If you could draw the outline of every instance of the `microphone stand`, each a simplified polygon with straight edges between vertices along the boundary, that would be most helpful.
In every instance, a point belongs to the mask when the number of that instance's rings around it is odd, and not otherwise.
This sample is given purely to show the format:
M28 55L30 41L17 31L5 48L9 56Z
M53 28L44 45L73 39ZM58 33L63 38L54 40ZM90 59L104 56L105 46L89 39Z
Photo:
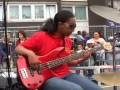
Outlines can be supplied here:
M7 65L6 69L7 67L8 75L7 79L8 85L7 90L13 90L11 89L12 85L12 80L10 76L11 68L10 67L9 56L8 49L8 45L7 32L7 28L6 15L6 4L5 0L3 0L3 8L4 18L4 22L3 27L4 25L4 29L5 33L4 31L5 35L5 40L7 52L6 65Z

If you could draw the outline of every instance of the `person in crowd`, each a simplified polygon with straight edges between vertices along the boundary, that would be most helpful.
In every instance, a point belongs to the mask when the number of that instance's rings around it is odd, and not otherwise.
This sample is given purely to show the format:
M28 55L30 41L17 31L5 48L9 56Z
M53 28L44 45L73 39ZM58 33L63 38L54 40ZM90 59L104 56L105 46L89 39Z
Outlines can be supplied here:
M64 47L62 51L61 49L59 54L58 52L58 55L51 55L57 58L59 58L59 56L67 56L71 54L71 40L69 37L69 36L74 30L76 26L76 23L74 15L69 11L66 11L64 10L59 12L55 15L54 19L48 19L44 25L41 29L40 32L37 32L31 36L31 37L21 44L19 44L16 48L16 52L21 55L27 56L29 64L38 63L42 62L42 60L39 61L40 56L47 56L45 55L61 47ZM78 64L85 60L90 56L90 52L86 52L85 54L78 59L76 60L74 60L68 63L65 63L61 65L54 67L49 71L52 72L48 74L48 72L44 72L45 74L44 78L48 77L41 88L43 90L101 90L101 88L97 85L88 79L84 77L71 72L70 73L69 66L69 65L73 65ZM52 60L48 58L48 62Z
M83 44L82 43L78 43L77 46L77 52L80 52L84 50Z
M86 43L86 48L94 48L95 45L103 45L107 42L103 39L105 38L102 38L100 32L96 31L93 33L93 38L89 39ZM100 64L101 60L104 60L105 58L105 49L104 48L100 50L99 50L92 54L95 64L96 65Z
M99 43L102 44L106 43L105 39L101 37L101 33L97 31L96 30L93 34L93 38L91 38L91 41L95 42L93 43L95 44Z
M77 51L78 47L77 44L78 46L77 39L75 37L72 41L72 49L73 51Z
M76 37L77 43L83 43L84 39L84 38L81 33L81 31L78 31Z
M17 37L18 39L16 41L16 46L21 43L22 43L27 39L26 34L24 31L20 31L17 33Z
M18 31L17 35L17 39L15 43L15 47L24 42L27 38L26 34L23 30L19 30L21 31ZM16 62L17 57L19 56L14 49L14 58Z
M96 53L93 52L91 55L91 56L87 62L86 61L86 66L91 66L96 65ZM89 41L88 39L85 47L86 50L93 49L95 44L94 45L94 41L90 39ZM94 70L90 69L88 69L87 71L86 69L85 75L90 79L92 79L92 75L94 74Z
M87 41L88 39L89 41L90 37L88 33L84 30L83 30L81 34L84 39L83 44L85 46Z
M8 55L8 58L10 62L12 67L13 61L12 61L12 57L11 56L12 55L12 51L13 51L13 43L11 39L10 33L7 33L7 39L6 39L6 36L4 34L2 35L1 42L0 42L0 52L2 57L1 59L2 62L5 62L6 59L7 59L7 55ZM7 40L7 41L6 41ZM6 43L7 43L7 44Z

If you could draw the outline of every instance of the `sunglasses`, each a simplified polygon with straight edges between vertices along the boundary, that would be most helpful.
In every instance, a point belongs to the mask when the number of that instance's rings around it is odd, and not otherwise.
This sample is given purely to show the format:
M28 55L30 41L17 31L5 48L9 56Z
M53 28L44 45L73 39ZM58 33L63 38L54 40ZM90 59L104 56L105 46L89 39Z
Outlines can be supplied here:
M67 23L65 24L66 26L67 27L71 29L75 29L76 28L76 24L71 24L71 25Z

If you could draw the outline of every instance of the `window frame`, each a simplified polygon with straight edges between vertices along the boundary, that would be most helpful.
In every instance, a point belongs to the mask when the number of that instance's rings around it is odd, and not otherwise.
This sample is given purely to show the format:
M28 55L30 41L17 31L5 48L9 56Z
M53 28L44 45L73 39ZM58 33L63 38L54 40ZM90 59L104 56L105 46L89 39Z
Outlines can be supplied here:
M71 7L73 11L72 11L74 15L75 13L75 8L78 7L85 7L86 17L86 19L82 20L76 18L76 21L88 21L88 6L84 5L65 5L61 7L67 7L65 8L70 7Z
M1 13L0 21L3 21L3 13ZM4 5L0 4L1 11L3 12L3 6Z
M20 19L20 15L19 14L18 19L10 19L10 7L11 5L8 4L7 11L7 20L10 21L10 20L14 21L18 21ZM19 6L18 7L18 9L21 7L16 4L12 4L12 6ZM20 9L19 12L20 14Z
M22 10L21 15L22 13L22 18L23 20L27 20L32 19L32 9L31 5L24 4L24 6L23 4L21 8ZM23 7L26 6L30 6L30 18L23 18Z
M45 5L41 4L37 4L35 5L34 6L34 11L33 9L34 15L33 13L34 17L32 18L36 19L40 19L38 20L43 19L45 18L45 10L44 12L45 8ZM43 6L43 18L36 18L35 15L35 7L37 6Z
M46 20L46 9L47 5L54 5L56 9L56 10L55 14L57 11L57 3L29 3L31 4L27 3L29 4L25 3L19 3L21 4L17 3L12 3L8 4L7 10L8 8L7 13L8 13L7 16L8 22L42 22ZM19 8L19 18L17 19L11 19L10 16L10 6L18 6ZM31 8L31 18L29 19L23 19L22 16L22 6L30 6ZM43 18L35 18L35 6L40 6L38 5L43 6Z
M56 12L55 13L59 12L58 11L57 4L46 4L45 10L46 8L45 14L45 18L47 18L46 14L47 15L46 13L47 9L47 5L54 5L55 7ZM50 18L52 18L51 16Z

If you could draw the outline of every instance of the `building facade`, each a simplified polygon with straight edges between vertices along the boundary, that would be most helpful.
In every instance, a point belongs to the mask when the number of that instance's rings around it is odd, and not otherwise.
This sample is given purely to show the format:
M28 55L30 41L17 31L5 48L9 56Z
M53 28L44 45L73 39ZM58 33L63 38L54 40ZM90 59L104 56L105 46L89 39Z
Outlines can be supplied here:
M94 31L98 31L101 32L102 36L104 36L104 38L106 38L112 35L113 33L113 28L110 27L112 26L108 23L112 23L113 25L112 21L106 19L101 17L98 15L94 13L88 8L89 17L88 15L89 19L89 30L91 37ZM90 7L92 5L99 5L108 7L115 8L119 10L120 10L120 0L88 0L88 7ZM114 30L115 32L120 31L120 28L119 27Z
M55 0L50 0L52 1L46 0L11 0L8 2L6 2L6 11L7 17L6 15L7 20L7 24L8 28L10 27L20 27L22 28L18 28L19 29L25 29L24 27L29 27L27 28L26 29L38 29L35 27L38 27L42 25L42 24L46 19L51 17L51 18L55 15L58 10L57 9L57 1ZM3 15L4 15L2 2L2 0L0 6L0 11L3 12L3 13L0 14L0 19L2 23L3 20ZM11 28L13 29L18 29L17 28L13 28Z
M56 13L60 10L69 10L74 13L76 18L77 24L77 25L76 29L74 33L76 33L78 29L79 30L84 30L89 31L88 28L88 11L87 0L9 0L11 1L7 1L6 4L7 21L7 25L9 30L18 30L22 29L26 30L36 29L40 27L45 21L45 20L49 18L53 18ZM4 1L0 0L0 12L3 12L1 13L0 14L0 22L2 23L3 21L3 14L4 16L3 7L3 2ZM0 25L2 26L2 24Z

